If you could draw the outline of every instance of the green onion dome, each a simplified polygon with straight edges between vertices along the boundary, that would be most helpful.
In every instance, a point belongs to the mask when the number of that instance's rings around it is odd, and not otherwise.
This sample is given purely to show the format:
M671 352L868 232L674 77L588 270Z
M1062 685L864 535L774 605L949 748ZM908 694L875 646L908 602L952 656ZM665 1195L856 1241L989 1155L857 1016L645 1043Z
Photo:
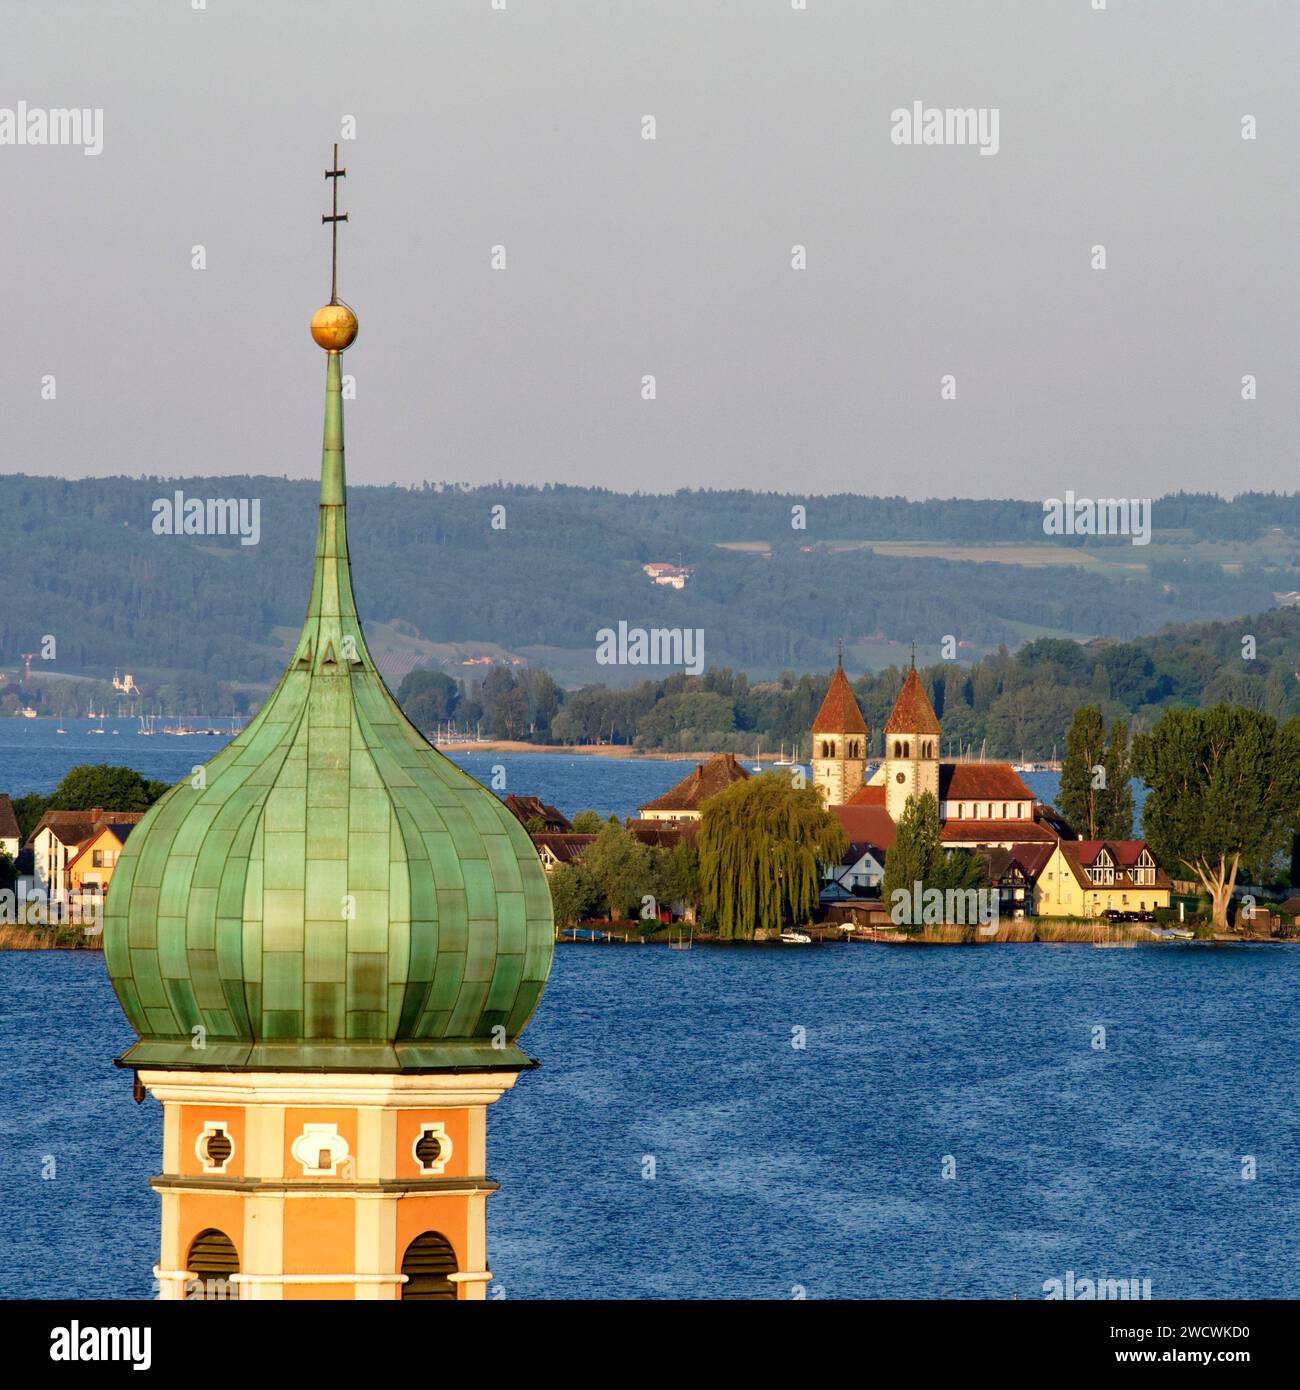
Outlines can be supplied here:
M125 1066L383 1071L516 1069L529 1062L513 1042L536 1007L552 961L553 921L547 882L528 833L498 798L432 747L408 721L384 685L366 648L353 597L346 540L343 422L339 350L328 351L322 480L313 579L307 616L289 666L257 715L201 772L172 788L132 831L114 871L105 912L105 960L121 1006L141 1039L121 1060Z

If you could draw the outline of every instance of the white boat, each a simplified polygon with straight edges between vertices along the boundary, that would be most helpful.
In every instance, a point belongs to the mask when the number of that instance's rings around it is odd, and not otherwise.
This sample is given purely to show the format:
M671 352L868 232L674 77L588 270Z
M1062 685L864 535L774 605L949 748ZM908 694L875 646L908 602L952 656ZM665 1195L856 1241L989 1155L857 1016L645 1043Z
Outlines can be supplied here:
M781 932L780 939L783 943L790 944L811 944L812 939L808 934L790 929L786 929Z

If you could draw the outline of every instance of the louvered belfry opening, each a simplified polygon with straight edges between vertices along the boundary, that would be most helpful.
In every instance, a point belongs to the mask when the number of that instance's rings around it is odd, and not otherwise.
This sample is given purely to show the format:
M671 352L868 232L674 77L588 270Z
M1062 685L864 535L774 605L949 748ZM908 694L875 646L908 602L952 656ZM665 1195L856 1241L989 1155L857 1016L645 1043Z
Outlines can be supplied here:
M416 1146L415 1153L422 1167L426 1169L433 1168L441 1158L442 1152L442 1141L437 1133L426 1130Z
M209 1163L216 1167L223 1167L230 1157L233 1151L233 1145L228 1135L222 1130L218 1129L211 1133L206 1144L206 1154Z
M186 1283L184 1298L199 1300L228 1300L238 1298L237 1285L230 1282L232 1275L239 1273L239 1258L234 1244L224 1232L212 1227L200 1232L191 1245L186 1267L195 1277Z
M406 1250L402 1263L402 1273L408 1276L401 1293L402 1300L451 1301L456 1300L456 1289L449 1276L457 1272L456 1256L452 1247L445 1237L435 1232L424 1232L413 1240Z

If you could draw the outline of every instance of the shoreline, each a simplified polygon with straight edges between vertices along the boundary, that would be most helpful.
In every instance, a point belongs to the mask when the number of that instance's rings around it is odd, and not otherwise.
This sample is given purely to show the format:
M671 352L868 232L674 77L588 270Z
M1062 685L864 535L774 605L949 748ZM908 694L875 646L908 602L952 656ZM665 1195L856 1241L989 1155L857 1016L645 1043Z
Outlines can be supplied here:
M467 741L439 742L433 745L441 753L463 752L556 754L644 761L698 761L716 757L716 753L704 751L686 752L667 752L655 750L639 750L631 745L544 745L512 740L486 740L481 742ZM778 762L779 754L750 755L737 753L735 757L758 762Z

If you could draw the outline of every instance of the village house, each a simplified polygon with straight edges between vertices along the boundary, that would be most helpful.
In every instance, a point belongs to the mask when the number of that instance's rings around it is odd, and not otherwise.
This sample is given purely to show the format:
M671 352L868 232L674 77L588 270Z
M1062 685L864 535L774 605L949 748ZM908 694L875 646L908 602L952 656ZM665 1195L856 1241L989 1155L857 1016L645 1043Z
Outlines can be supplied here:
M531 838L542 862L545 872L549 875L557 865L574 863L598 837L596 833L548 832L532 833ZM651 848L672 849L684 839L692 839L698 824L691 822L675 825L654 821L629 819L624 826L639 842Z
M588 833L534 833L531 838L541 860L544 871L549 876L557 865L573 864L598 836Z
M680 590L684 588L693 572L693 567L676 565L666 562L651 562L641 567L654 584Z
M105 896L121 849L132 828L142 819L143 813L111 811L94 808L84 811L46 811L26 842L33 853L33 867L39 884L53 904L67 902L74 893L86 892L100 901Z
M738 782L748 780L752 774L730 753L715 755L706 762L698 763L690 773L666 793L640 807L640 818L645 821L687 822L701 819L703 803Z
M519 796L509 793L505 798L505 805L525 827L540 822L546 832L565 833L572 831L572 823L554 806L543 802L536 796Z
M9 794L0 794L0 854L12 861L17 860L21 844L21 834Z
M823 866L823 884L819 899L824 903L850 898L859 898L879 895L883 877L883 853L879 847L863 842L849 842L840 865Z
M1103 841L1059 840L1039 880L1039 912L1047 916L1100 917L1111 911L1122 914L1153 914L1157 908L1169 908L1172 883L1157 864L1145 841Z

